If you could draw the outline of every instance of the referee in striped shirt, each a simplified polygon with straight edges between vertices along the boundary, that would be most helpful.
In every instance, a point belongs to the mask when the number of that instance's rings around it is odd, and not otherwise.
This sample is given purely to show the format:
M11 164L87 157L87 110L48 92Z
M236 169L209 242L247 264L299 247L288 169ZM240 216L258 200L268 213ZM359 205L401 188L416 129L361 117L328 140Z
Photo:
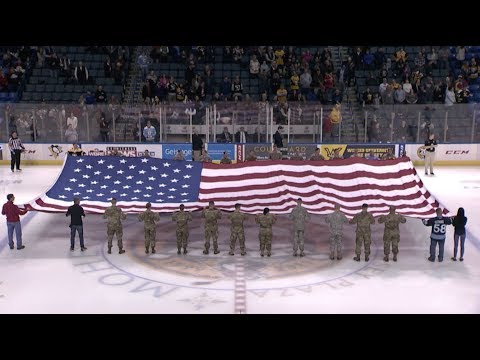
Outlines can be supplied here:
M8 144L11 154L11 171L14 172L14 168L16 164L16 167L17 171L21 171L20 167L21 153L25 148L22 143L20 139L18 138L16 130L15 132L14 130L11 134Z

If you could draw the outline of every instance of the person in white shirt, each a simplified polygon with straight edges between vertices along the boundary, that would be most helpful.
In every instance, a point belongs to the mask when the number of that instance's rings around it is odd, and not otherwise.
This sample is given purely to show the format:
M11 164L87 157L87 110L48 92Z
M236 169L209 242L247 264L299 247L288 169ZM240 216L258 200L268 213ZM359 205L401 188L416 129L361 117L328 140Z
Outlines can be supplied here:
M147 142L152 142L155 140L156 132L156 131L155 127L152 126L150 121L147 121L147 124L143 130L143 134Z
M76 130L78 124L78 120L76 116L75 116L73 112L72 111L70 115L67 119L66 124L67 122L67 128L70 125L72 125L72 129L75 130Z

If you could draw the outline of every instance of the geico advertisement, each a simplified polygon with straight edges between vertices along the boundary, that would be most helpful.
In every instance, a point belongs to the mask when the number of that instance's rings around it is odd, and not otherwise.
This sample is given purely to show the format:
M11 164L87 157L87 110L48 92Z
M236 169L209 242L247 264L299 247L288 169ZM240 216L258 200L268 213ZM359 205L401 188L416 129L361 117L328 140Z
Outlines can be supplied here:
M162 159L172 159L175 157L179 150L181 150L186 160L192 160L192 145L188 143L183 143L181 144L162 144Z

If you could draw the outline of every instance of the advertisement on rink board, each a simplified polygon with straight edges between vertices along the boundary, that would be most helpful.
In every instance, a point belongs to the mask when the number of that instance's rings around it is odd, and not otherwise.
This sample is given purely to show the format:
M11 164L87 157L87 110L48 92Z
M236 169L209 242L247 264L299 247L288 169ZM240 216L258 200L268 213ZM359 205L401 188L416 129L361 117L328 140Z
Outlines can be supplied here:
M478 151L478 144L443 144L439 143L435 150L435 161L441 161L447 163L451 161L458 163L462 161L470 161L479 160ZM406 144L406 154L410 157L412 161L423 162L423 160L419 156L422 152L423 144Z
M151 157L173 159L178 149L182 149L187 160L191 159L192 148L190 143L172 144L151 144L141 143L119 144L107 143L85 144L78 143L87 155L96 156L108 156L116 149L121 156L143 156L145 149L149 151ZM423 162L418 155L418 151L423 144L334 144L320 145L321 153L327 160L331 157L336 149L340 149L340 154L344 159L356 154L363 157L372 150L376 156L382 155L390 149L394 150L396 158L404 148L407 156L416 162ZM272 144L266 143L248 143L243 146L238 144L218 144L210 143L207 147L212 159L220 161L223 151L227 151L232 161L242 161L244 155L246 158L252 149L259 161L268 159ZM25 150L21 155L22 161L46 161L61 164L72 145L71 143L24 143ZM452 162L459 164L480 160L480 144L440 144L436 148L435 161L440 161L445 164ZM314 144L291 144L285 148L284 155L285 160L297 151L307 160L318 146ZM0 143L0 159L4 164L10 161L11 157L7 143Z
M366 156L372 151L375 157L380 158L391 149L396 158L398 155L396 149L399 146L395 144L330 144L326 145L321 145L321 153L325 159L331 159L335 151L339 150L339 155L344 159L349 157L356 156L364 158Z
M208 153L212 159L212 162L219 163L222 158L225 151L227 152L228 156L232 161L232 163L235 163L237 158L236 157L236 145L232 144L209 143L206 147L208 151Z
M162 154L161 158L164 159L173 159L179 150L182 150L184 156L186 160L192 160L192 145L189 143L178 143L176 144L162 144L162 150L161 154Z

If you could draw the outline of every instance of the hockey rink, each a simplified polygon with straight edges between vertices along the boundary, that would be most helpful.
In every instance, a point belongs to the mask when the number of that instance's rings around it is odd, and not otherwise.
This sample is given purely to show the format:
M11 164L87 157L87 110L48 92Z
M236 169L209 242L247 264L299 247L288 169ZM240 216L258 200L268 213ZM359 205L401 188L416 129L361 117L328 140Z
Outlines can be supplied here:
M81 252L77 235L75 251L70 251L69 219L65 215L31 212L21 218L25 249L20 251L8 247L5 216L0 222L0 313L188 313L252 314L257 313L324 313L328 314L373 313L480 313L480 195L480 173L477 167L436 167L434 176L425 176L422 165L417 170L427 189L453 212L463 206L468 219L464 261L453 262L453 227L448 226L444 262L428 262L431 229L423 225L420 219L407 218L407 224L400 224L401 234L399 262L383 262L383 224L372 225L372 253L369 262L365 262L362 250L362 262L353 262L355 225L347 225L344 229L344 257L341 261L329 259L329 231L324 216L313 215L305 237L306 258L292 257L292 224L287 215L280 215L273 229L272 257L259 257L258 227L251 216L245 224L247 255L241 256L237 245L235 256L229 256L229 226L226 216L220 221L219 232L220 254L203 255L203 222L198 213L193 214L194 219L190 226L189 255L177 255L174 223L168 215L163 214L157 228L157 254L145 254L143 228L136 215L130 213L124 223L124 254L119 255L115 238L111 256L106 252L106 223L100 215L87 215L84 222L86 252ZM1 166L0 171L0 194L3 204L8 193L15 193L17 206L26 203L47 190L56 180L62 166L24 166L22 172L11 173L9 166Z

